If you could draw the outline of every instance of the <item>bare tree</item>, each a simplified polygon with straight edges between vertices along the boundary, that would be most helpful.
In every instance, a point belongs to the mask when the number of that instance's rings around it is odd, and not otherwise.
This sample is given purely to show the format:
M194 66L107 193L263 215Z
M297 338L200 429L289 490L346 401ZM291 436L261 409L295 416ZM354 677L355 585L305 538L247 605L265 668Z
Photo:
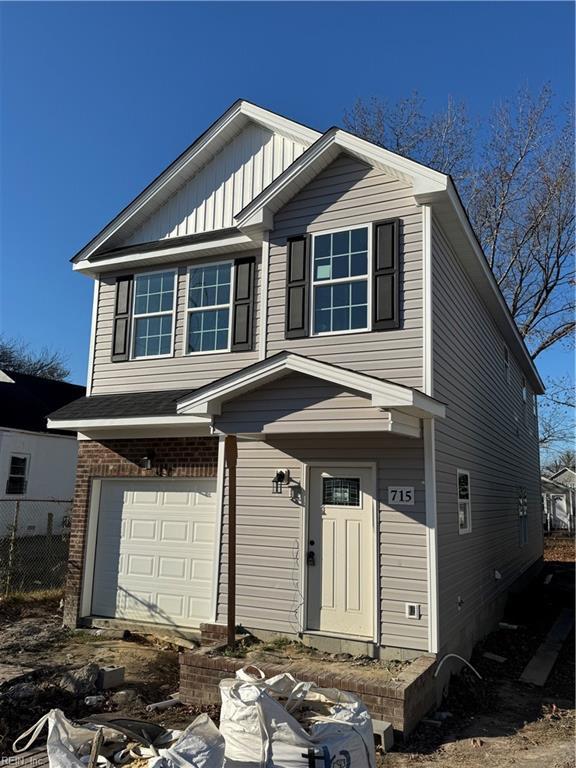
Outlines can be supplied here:
M50 379L61 380L67 379L70 374L70 370L66 365L66 360L61 352L51 350L45 347L39 352L30 351L29 344L20 340L0 336L0 370L24 373Z
M555 456L553 460L546 466L544 470L547 475L551 475L565 468L576 470L576 452L573 450L567 450L561 452Z
M473 128L464 104L449 100L446 109L437 114L425 115L423 100L415 94L392 105L376 99L357 102L344 118L345 126L353 132L393 151L452 175L457 182L471 221L492 270L534 358L559 342L572 343L574 331L574 134L571 114L559 121L553 113L551 90L546 86L536 97L522 90L514 101L498 105L479 131Z
M539 414L539 440L544 463L550 462L554 456L564 453L568 456L574 445L574 409L576 405L573 385L567 376L548 380L546 395L540 399Z

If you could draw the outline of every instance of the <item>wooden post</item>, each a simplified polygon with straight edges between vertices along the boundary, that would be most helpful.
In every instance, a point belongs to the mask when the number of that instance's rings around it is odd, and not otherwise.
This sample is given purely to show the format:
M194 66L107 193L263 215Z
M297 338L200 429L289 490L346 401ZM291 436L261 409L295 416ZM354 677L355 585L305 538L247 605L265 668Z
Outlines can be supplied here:
M225 440L225 456L228 473L228 574L227 644L230 648L234 648L236 631L235 603L236 599L236 478L237 456L237 435L226 435Z

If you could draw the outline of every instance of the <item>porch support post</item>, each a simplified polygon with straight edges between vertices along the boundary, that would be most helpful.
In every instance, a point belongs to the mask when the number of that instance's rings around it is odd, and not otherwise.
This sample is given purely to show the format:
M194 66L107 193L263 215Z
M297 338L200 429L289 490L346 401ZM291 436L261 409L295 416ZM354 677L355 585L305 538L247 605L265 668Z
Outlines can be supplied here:
M228 578L227 601L227 644L232 649L235 644L235 632L236 622L235 609L236 587L236 479L237 457L237 435L226 435L225 440L225 458L228 471Z

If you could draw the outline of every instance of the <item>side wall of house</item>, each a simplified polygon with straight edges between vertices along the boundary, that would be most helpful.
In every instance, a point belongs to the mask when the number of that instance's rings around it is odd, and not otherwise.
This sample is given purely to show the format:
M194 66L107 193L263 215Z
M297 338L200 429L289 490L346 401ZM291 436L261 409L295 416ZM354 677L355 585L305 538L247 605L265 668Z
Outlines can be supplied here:
M240 440L237 475L237 621L248 628L295 634L301 630L301 614L303 603L302 558L306 550L306 480L304 462L375 462L377 466L378 520L378 540L380 571L381 644L389 647L428 650L427 568L423 445L421 441L384 434L346 434L346 435L267 438L267 442ZM225 501L218 604L218 622L226 622L227 594L227 505ZM394 508L386 504L388 485L415 486L415 506ZM295 490L284 489L281 495L272 494L272 479L278 468L288 469L296 483ZM421 620L405 618L405 602L415 602L422 606Z
M313 180L275 215L275 230L271 233L269 283L267 355L271 355L285 349L358 371L422 389L422 241L421 210L415 202L411 185L400 181L347 155L341 155ZM286 297L286 239L291 236L345 228L398 217L401 221L400 249L401 253L401 327L396 330L356 333L288 340L284 338Z
M259 351L258 344L260 277L261 254L257 251L242 253L241 257L256 256L254 334L254 349L249 352L235 352L186 355L187 314L187 269L193 262L188 261L175 266L167 265L153 269L125 270L121 273L102 275L100 282L96 327L92 387L92 395L126 392L155 391L190 387L191 391L253 363L258 359ZM135 274L163 270L177 270L177 292L173 354L168 357L149 359L144 358L122 362L112 362L111 358L115 297L115 279L121 274ZM207 257L194 263L212 263L234 261L235 255Z
M499 601L511 584L542 555L543 545L539 475L538 428L530 391L525 404L522 395L522 374L510 352L510 379L506 377L504 340L438 223L434 221L432 237L433 322L433 396L447 404L446 418L435 423L438 533L440 651L469 651L474 642L489 630ZM471 533L459 534L457 500L457 469L469 470L471 478ZM520 545L519 498L522 489L526 490L528 501L528 540Z

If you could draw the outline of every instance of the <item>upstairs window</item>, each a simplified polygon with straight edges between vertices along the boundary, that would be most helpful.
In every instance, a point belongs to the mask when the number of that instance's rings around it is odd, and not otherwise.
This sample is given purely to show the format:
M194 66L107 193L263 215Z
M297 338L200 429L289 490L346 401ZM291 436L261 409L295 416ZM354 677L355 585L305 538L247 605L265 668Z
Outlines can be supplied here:
M137 275L134 280L133 339L133 358L170 356L172 354L175 299L175 285L176 273L172 271L167 271Z
M510 357L508 347L504 347L504 360L505 378L507 383L510 383Z
M369 330L369 265L368 250L369 231L367 226L343 231L314 235L312 249L312 307L313 331L315 335Z
M458 528L460 534L465 534L471 532L472 528L471 521L471 503L470 480L470 473L465 470L457 470L457 492L458 514Z
M518 507L519 529L519 540L520 546L524 546L528 540L528 502L526 489L520 487L518 495Z
M233 276L232 262L191 267L189 271L187 353L192 354L230 351L231 299L231 288Z
M525 378L523 375L522 380L522 399L524 404L526 404L527 400L527 383Z
M27 487L28 470L29 464L29 457L26 455L12 455L10 461L9 473L5 491L7 495L22 495L26 493Z

